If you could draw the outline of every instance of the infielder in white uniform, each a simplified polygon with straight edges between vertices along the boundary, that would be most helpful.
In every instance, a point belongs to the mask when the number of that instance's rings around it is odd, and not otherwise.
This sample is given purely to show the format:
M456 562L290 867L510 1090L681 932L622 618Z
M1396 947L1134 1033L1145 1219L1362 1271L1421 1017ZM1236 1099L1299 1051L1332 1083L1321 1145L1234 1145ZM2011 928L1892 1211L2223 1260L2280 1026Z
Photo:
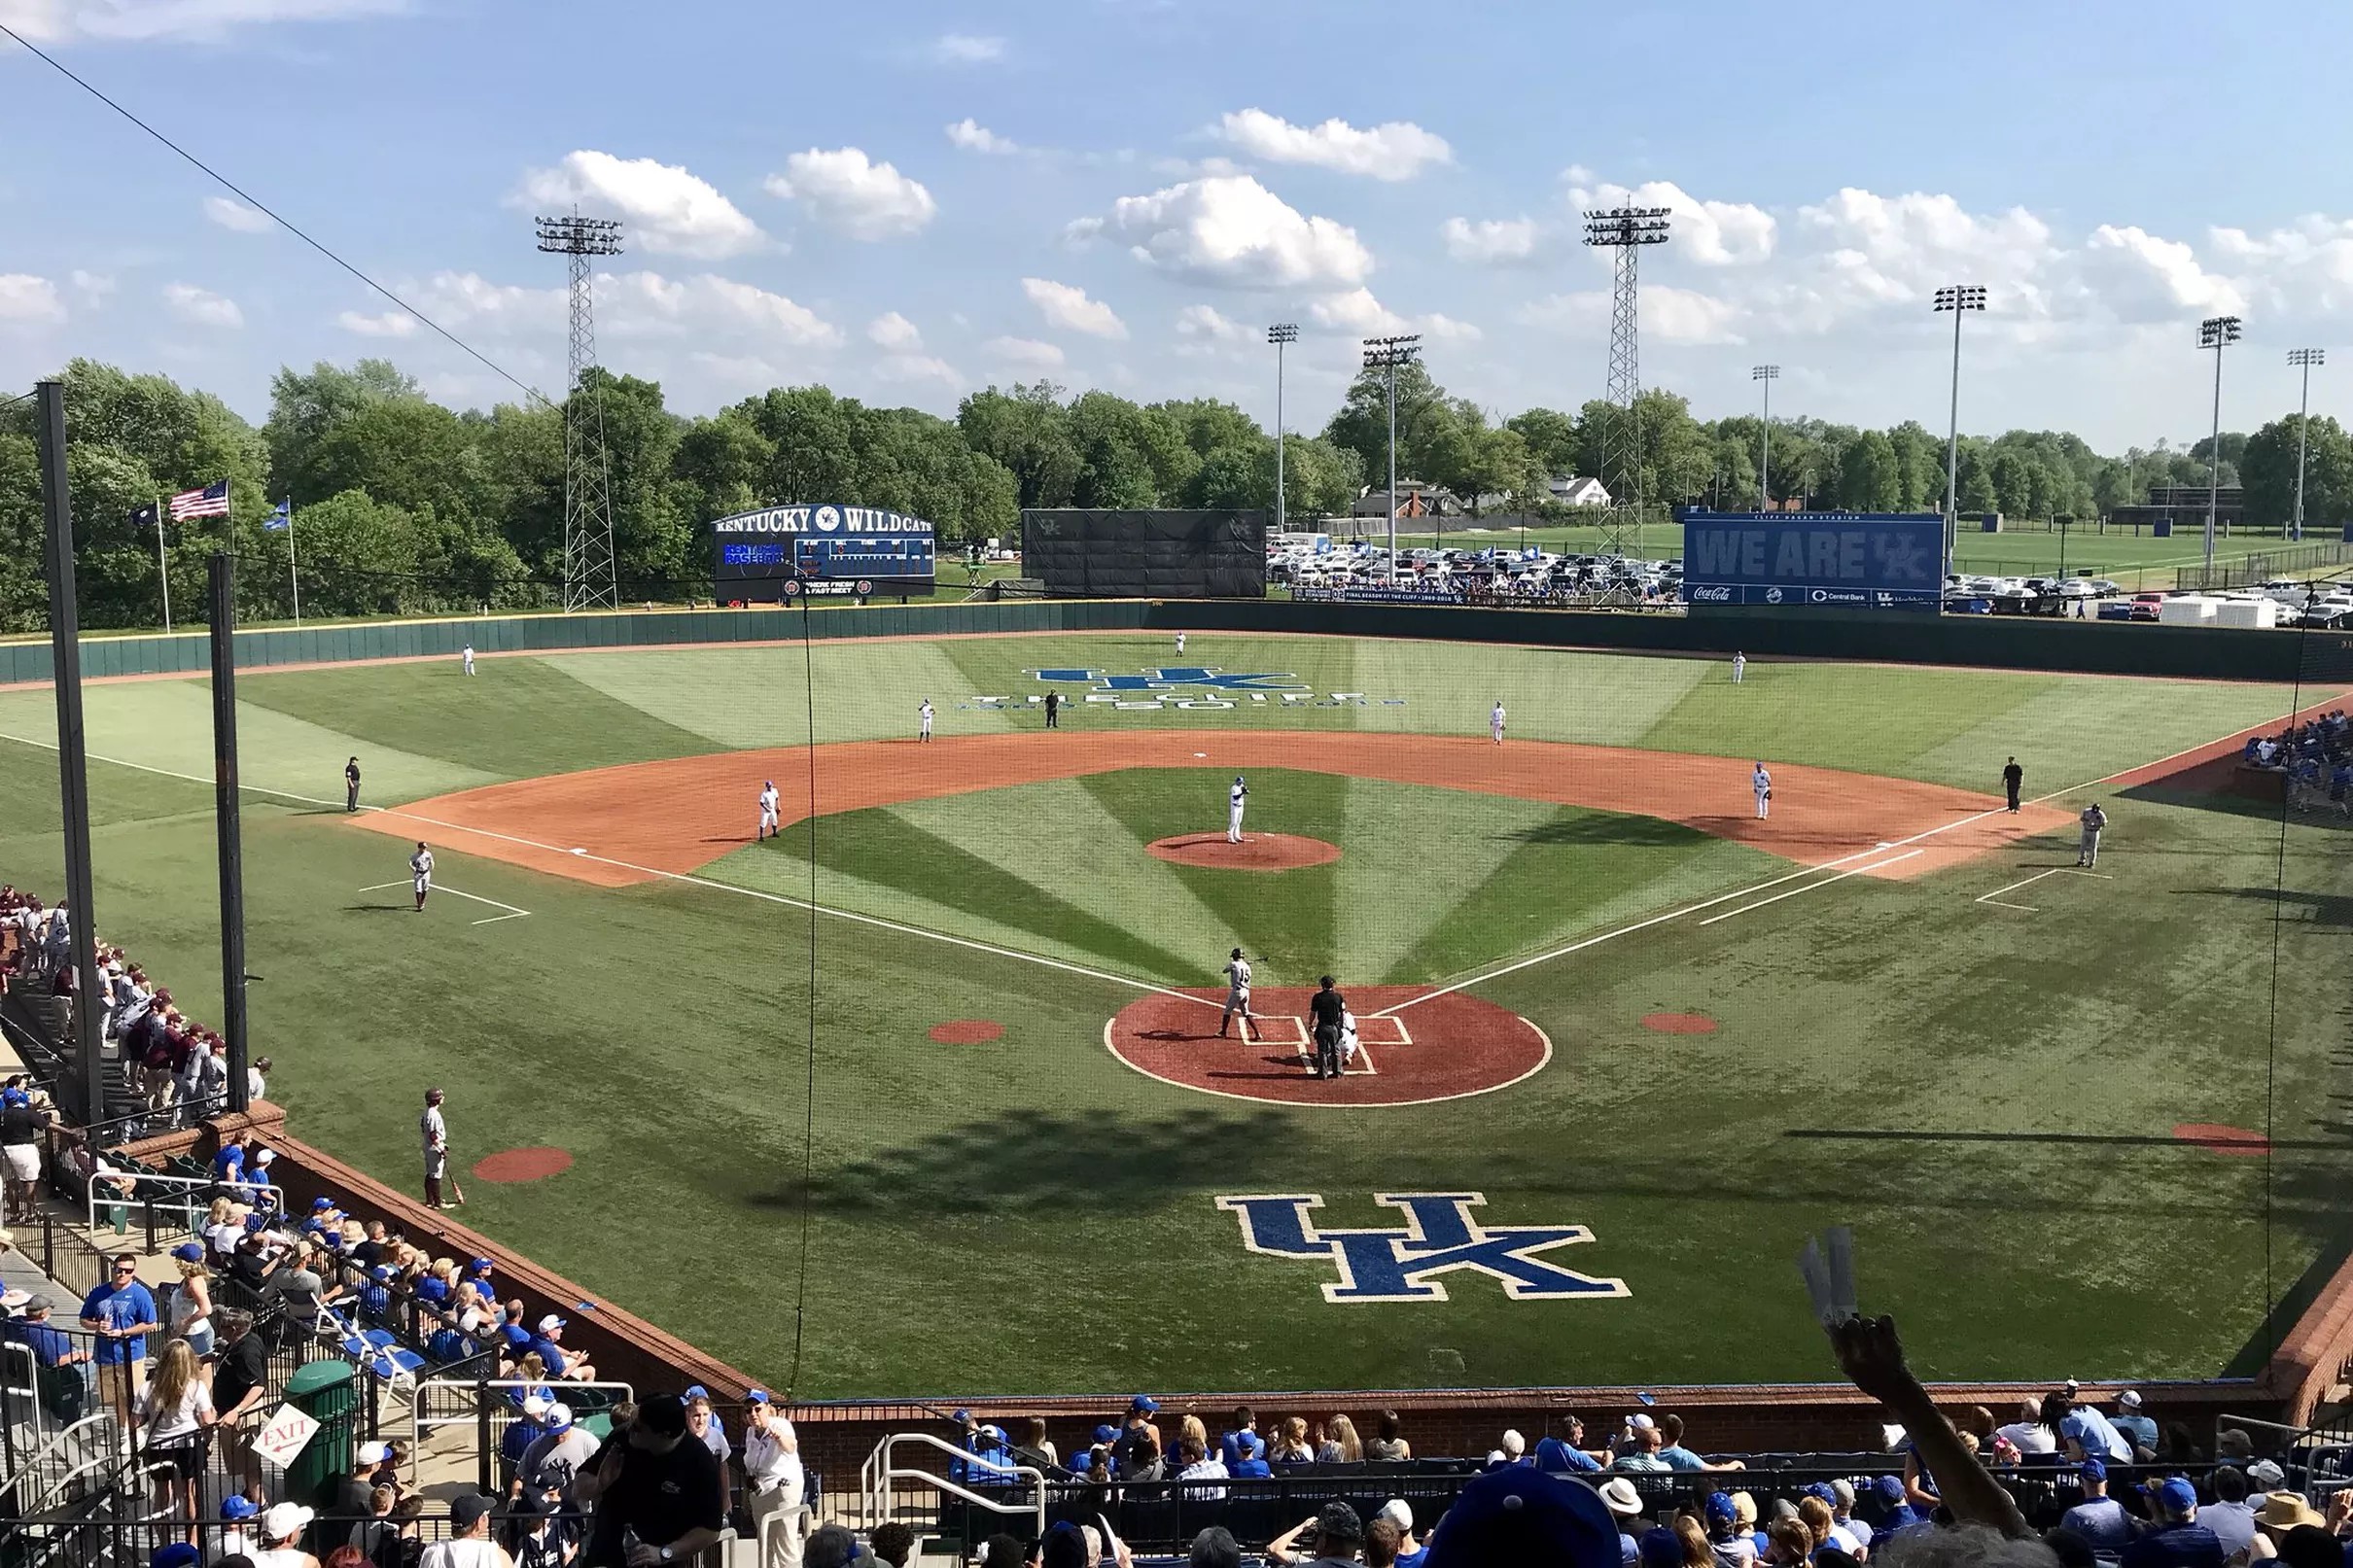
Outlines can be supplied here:
M758 796L758 823L755 842L763 841L766 837L781 833L779 823L779 794L772 781L766 781Z
M1491 712L1490 720L1491 736L1494 744L1499 746L1502 742L1506 723L1506 712L1504 706L1499 699L1494 704Z
M1761 820L1770 817L1771 786L1771 775L1760 759L1754 765L1752 776L1752 790L1755 801L1755 817Z
M1248 1005L1253 970L1239 947L1233 949L1225 972L1229 980L1229 994L1221 1017L1219 1038L1226 1038L1229 1023L1238 1012L1244 1021L1243 1037L1246 1041L1264 1038L1262 1029L1254 1037L1252 1031L1256 1027L1256 1020Z
M1242 828L1246 799L1248 792L1243 776L1237 775L1229 792L1229 813L1227 842L1238 844L1244 842Z
M2106 815L2100 806L2095 802L2089 805L2080 815L2079 856L2078 867L2089 868L2096 865L2100 835L2107 822Z
M928 743L932 737L934 709L927 697L919 707L919 740Z
M472 677L475 675L474 660L474 650L469 642L462 649L462 664L463 674L467 677Z
M1176 650L1178 655L1184 654L1186 645L1186 633L1180 629L1176 635Z
M1732 680L1735 684L1743 682L1746 664L1744 653L1737 650L1732 663Z
M421 912L432 887L432 875L435 859L426 843L418 840L415 852L409 859L416 911Z
M1359 1048L1358 1027L1352 1011L1343 1010L1341 1023L1340 1057L1342 1074L1350 1071Z

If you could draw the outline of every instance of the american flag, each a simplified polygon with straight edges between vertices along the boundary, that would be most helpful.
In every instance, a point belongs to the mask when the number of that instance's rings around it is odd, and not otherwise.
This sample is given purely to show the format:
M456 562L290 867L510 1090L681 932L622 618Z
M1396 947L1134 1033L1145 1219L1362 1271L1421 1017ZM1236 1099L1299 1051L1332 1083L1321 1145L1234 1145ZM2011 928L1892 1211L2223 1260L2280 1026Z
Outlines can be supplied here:
M180 521L195 518L229 515L230 507L228 480L223 480L199 489L176 493L170 498L168 509L171 520Z

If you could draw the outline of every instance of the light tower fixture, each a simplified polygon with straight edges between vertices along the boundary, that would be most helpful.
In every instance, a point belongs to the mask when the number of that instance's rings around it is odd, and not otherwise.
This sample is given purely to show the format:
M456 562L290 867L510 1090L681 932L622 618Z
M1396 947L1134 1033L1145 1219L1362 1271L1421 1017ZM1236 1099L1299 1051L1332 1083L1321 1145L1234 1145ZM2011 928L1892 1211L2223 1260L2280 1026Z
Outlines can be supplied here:
M1284 347L1298 340L1299 329L1295 323L1276 323L1266 329L1266 340L1276 347L1278 364L1277 386L1278 397L1277 417L1278 454L1276 526L1278 534L1286 529L1284 483L1283 355Z
M1952 313L1954 318L1950 401L1949 421L1948 482L1945 514L1945 572L1949 576L1957 540L1957 402L1962 317L1967 313L1986 310L1987 291L1984 285L1953 285L1936 289L1933 298L1933 311Z
M2213 412L2210 445L2210 471L2209 504L2205 526L2201 587L2211 586L2219 506L2220 431L2220 407L2222 381L2223 350L2242 338L2242 320L2237 316L2219 316L2201 321L2198 340L2200 349L2212 348L2215 355Z
M1752 380L1762 385L1764 403L1760 467L1760 494L1759 510L1773 510L1769 488L1770 457L1770 384L1780 376L1780 367L1776 365L1760 365L1752 367Z
M1396 373L1399 366L1418 364L1421 356L1420 333L1362 338L1363 366L1368 369L1382 369L1385 373L1387 408L1387 477L1386 504L1388 519L1387 537L1390 587L1396 586Z
M2297 478L2291 539L2301 540L2303 522L2310 367L2326 364L2325 349L2303 348L2289 351L2288 364L2301 368Z
M1613 252L1612 327L1604 402L1608 409L1602 439L1603 483L1612 496L1604 526L1602 553L1623 555L1629 516L1639 545L1642 512L1641 436L1637 403L1640 388L1638 354L1638 257L1642 249L1668 241L1672 212L1668 208L1624 206L1583 214L1584 244Z
M564 610L618 609L616 567L610 501L610 476L601 402L601 380L587 374L596 367L591 277L592 259L621 254L621 222L583 217L576 210L568 216L534 218L539 251L566 256L570 269L568 379L565 411L566 478L564 542Z

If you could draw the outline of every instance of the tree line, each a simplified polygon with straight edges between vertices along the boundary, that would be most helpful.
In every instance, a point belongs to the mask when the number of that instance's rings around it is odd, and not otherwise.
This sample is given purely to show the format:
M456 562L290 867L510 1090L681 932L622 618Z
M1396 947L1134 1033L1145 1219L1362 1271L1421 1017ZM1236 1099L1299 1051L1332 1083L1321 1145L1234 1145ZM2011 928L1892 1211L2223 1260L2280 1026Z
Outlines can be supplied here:
M292 502L303 612L323 616L528 608L553 603L561 576L566 455L563 409L545 404L453 411L383 359L279 371L259 429L211 394L80 359L64 369L79 583L86 626L146 626L161 621L156 530L132 519L158 497L227 479L232 517L161 526L174 609L191 621L200 612L206 555L225 546L240 556L240 615L281 619L291 610L286 537L263 526L274 505ZM658 382L597 370L623 599L708 595L707 520L765 505L821 500L886 507L931 520L944 543L1016 536L1022 507L1272 507L1277 480L1276 440L1252 416L1231 403L1202 398L1143 403L1099 390L1071 397L1045 381L971 393L951 420L909 408L876 408L818 386L774 389L702 418L670 412ZM1598 473L1607 408L1597 400L1572 412L1536 406L1498 420L1413 365L1397 371L1397 470L1495 512L1557 519L1549 476ZM2159 484L2205 484L2209 442L2101 456L2071 433L2015 431L1959 442L1958 506L2029 519L2100 514ZM1944 502L1946 442L1914 421L1876 431L1800 417L1773 421L1767 480L1773 500L1870 511L1938 510ZM1765 427L1752 415L1699 421L1679 395L1654 389L1640 399L1644 502L1755 507ZM1387 470L1387 387L1365 371L1321 432L1283 442L1284 499L1295 521L1343 514ZM47 622L33 403L0 408L0 631L37 630ZM2244 482L2250 522L2276 526L2292 508L2298 426L2294 415L2221 440L2223 483ZM2306 517L2317 524L2353 516L2353 439L2330 417L2311 421Z

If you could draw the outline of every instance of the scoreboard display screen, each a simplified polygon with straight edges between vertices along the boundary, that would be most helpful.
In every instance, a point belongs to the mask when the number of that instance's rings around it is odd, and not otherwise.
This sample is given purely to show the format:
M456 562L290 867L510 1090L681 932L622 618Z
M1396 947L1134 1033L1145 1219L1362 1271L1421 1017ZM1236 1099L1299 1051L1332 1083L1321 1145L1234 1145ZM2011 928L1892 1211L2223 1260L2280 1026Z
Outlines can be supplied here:
M806 505L768 508L719 519L710 525L714 549L713 572L718 598L785 603L798 596L928 595L935 586L935 540L931 523L885 509L842 505Z

